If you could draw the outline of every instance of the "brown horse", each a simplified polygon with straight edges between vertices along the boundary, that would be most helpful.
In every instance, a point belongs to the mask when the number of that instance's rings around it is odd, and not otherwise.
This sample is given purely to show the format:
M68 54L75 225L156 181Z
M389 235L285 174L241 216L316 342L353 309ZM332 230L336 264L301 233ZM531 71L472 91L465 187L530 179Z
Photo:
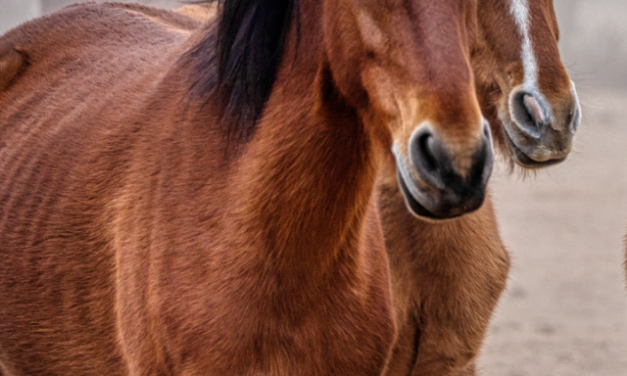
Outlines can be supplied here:
M413 213L445 218L460 215L481 206L492 163L491 139L477 101L469 53L471 45L467 24L476 10L473 3L454 0L427 1L299 0L236 0L223 2L220 20L202 27L194 18L135 5L83 4L26 24L0 38L0 314L0 372L1 376L53 375L380 375L385 369L396 333L388 263L377 207L376 178L395 157L405 197Z
M476 374L475 359L480 349L492 313L506 282L509 265L509 257L500 237L489 195L483 207L474 213L451 221L436 223L432 219L414 218L407 212L392 172L382 178L380 206L385 237L390 259L399 336L390 365L388 376L468 376ZM571 149L572 137L580 122L580 111L576 93L560 60L557 44L559 33L552 2L547 0L479 0L477 16L478 30L470 48L478 95L484 116L489 120L496 143L504 155L524 168L537 168L563 161Z

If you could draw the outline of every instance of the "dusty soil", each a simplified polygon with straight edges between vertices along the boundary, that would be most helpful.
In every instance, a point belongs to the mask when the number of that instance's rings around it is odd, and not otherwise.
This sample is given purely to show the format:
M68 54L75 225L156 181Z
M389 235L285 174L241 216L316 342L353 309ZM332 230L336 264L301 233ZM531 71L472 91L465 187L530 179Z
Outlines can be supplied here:
M502 235L512 257L513 265L508 289L496 312L480 363L484 376L627 376L627 296L623 265L625 253L624 237L627 230L627 93L595 90L580 93L584 111L584 121L578 133L575 152L562 164L525 178L500 172L494 178L493 189Z

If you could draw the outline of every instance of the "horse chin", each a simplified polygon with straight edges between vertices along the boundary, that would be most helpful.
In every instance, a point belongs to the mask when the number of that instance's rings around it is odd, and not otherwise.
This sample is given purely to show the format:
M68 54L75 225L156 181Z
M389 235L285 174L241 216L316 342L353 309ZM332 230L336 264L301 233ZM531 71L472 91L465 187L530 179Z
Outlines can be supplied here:
M439 216L429 210L423 205L412 195L407 185L400 172L397 175L398 183L399 181L400 190L404 198L405 203L411 214L419 219L424 220L428 222L433 222L440 223L461 216L462 214L451 216L445 217Z
M566 157L547 160L545 161L536 161L530 157L519 148L509 135L507 131L504 131L506 143L511 155L513 156L513 160L520 166L526 169L540 169L561 163L566 159Z

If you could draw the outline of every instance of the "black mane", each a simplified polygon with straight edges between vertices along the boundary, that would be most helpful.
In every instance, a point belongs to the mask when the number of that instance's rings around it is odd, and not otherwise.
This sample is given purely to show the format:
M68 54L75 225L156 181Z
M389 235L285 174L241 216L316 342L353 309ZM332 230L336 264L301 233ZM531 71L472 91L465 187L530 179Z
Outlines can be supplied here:
M223 116L228 125L228 139L246 140L253 130L256 122L259 118L270 95L283 54L286 39L297 0L207 0L199 3L210 3L219 1L219 22L217 28L217 40L213 33L196 46L192 53L198 64L199 81L195 83L193 91L207 98L214 93L223 100ZM217 59L217 78L215 69ZM217 55L212 52L215 48Z

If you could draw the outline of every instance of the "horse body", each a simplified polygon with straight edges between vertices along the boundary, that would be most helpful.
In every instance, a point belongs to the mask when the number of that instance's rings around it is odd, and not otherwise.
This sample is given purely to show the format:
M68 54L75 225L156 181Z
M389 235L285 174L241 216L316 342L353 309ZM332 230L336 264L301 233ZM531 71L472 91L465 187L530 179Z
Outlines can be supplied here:
M377 374L385 362L394 328L389 312L387 261L368 190L355 193L347 219L342 201L329 203L316 186L331 184L315 173L323 167L338 193L351 191L347 186L367 186L368 171L348 171L368 148L352 139L351 128L343 138L311 137L310 145L296 144L285 129L259 127L257 136L280 150L318 147L321 160L303 159L286 152L269 159L267 149L252 144L247 152L264 161L250 165L243 162L227 171L221 133L187 113L179 98L185 97L186 77L171 70L186 43L177 33L154 23L149 17L166 17L140 7L104 6L75 7L48 20L79 19L91 28L105 27L101 19L116 20L114 27L128 26L120 41L141 34L140 52L117 55L120 44L110 48L117 58L105 57L108 41L88 37L89 47L76 38L66 41L81 50L80 60L63 65L59 76L47 76L52 84L38 93L16 95L41 73L71 57L72 49L55 61L47 54L45 64L39 64L38 55L48 53L44 48L56 34L47 34L31 44L9 40L29 55L33 68L16 82L11 95L23 103L38 100L54 111L49 118L32 116L23 122L4 121L3 173L3 255L0 320L2 361L7 375L46 374L295 374L344 373ZM295 224L279 222L277 210L310 212L317 204L337 208L335 218L312 217ZM282 197L293 190L283 173L294 169L307 175L297 196ZM342 167L330 152L353 147L355 158ZM307 116L301 103L300 112L292 115L277 110L288 128ZM352 349L371 362L345 362L347 349ZM87 29L76 23L58 34L72 37ZM33 113L15 105L16 111L2 113L4 119ZM77 97L89 102L89 113L63 105L77 106ZM100 90L80 90L86 74ZM374 228L369 238L361 238L353 227ZM330 132L320 123L305 122L295 125L304 128L316 126L320 132ZM255 240L261 230L271 233L287 232L291 237L263 234L263 242ZM72 100L56 94L72 87ZM258 248L272 252L299 252L295 254L260 254ZM351 218L354 212L368 213L363 221ZM94 77L91 68L107 63ZM261 216L270 228L258 229ZM256 177L266 167L273 175ZM287 103L302 99L290 95ZM339 231L347 235L338 243ZM316 349L311 343L325 344ZM20 124L11 130L7 124Z
M264 110L247 142L226 141L224 98L207 100L193 93L199 72L207 67L209 84L218 69L204 64L215 52L212 24L200 29L198 23L179 14L115 4L77 6L18 28L0 40L0 52L25 57L12 61L0 97L0 326L0 370L4 376L41 375L285 375L379 375L385 369L396 333L388 266L375 192L375 181L395 141L397 158L407 158L401 168L414 206L441 216L459 215L481 203L491 164L491 153L474 93L463 41L456 32L444 34L453 41L431 41L422 51L445 45L454 70L445 77L455 84L442 99L432 87L429 98L447 106L421 108L408 86L400 97L393 84L404 81L414 87L429 89L426 80L440 77L444 70L406 74L382 70L381 51L363 53L372 59L362 62L359 47L329 35L340 27L344 38L392 24L386 19L333 24L333 17L360 21L359 1L336 2L300 1L302 36L292 27L286 36L286 47ZM449 166L439 171L412 170L412 131L423 121L430 121L426 138L436 138L432 151ZM422 14L435 22L465 9L440 5ZM346 50L366 72L362 74L332 58L344 46ZM395 53L415 56L415 46L397 43ZM439 175L458 176L455 187L442 186ZM402 9L393 14L402 22L410 22ZM396 41L409 41L407 31L394 36ZM433 178L443 191L433 191L428 181ZM377 40L359 40L373 48L379 48ZM412 69L425 67L418 60Z

